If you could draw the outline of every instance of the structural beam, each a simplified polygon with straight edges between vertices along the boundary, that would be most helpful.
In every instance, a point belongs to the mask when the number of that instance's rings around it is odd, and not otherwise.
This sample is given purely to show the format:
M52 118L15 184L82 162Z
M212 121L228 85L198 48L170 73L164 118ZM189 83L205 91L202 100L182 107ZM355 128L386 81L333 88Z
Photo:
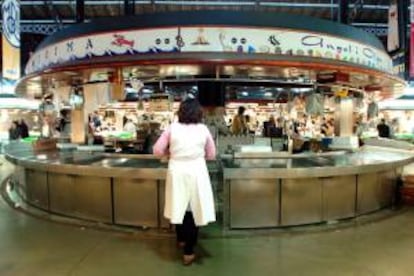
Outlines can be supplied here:
M338 4L332 2L330 3L319 3L299 2L283 2L276 1L272 2L260 2L261 6L278 7L300 8L338 8Z
M156 0L154 1L156 5L169 5L188 6L256 6L255 1L190 1L182 1L162 0Z
M410 12L408 8L410 5L410 0L397 0L398 20L400 40L400 47L399 52L403 51L405 58L405 67L404 76L405 80L410 80L410 53L409 51L414 49L410 49L409 33L410 29Z
M76 23L80 23L84 22L85 16L85 1L83 0L76 0L76 12L75 19Z
M86 0L84 2L86 6L93 5L100 5L98 6L107 5L114 5L119 6L120 2L119 0L104 0L100 1L92 0ZM19 5L24 6L43 5L44 1L44 0L40 1L21 1ZM56 6L63 5L71 5L73 4L73 0L54 0L52 4ZM136 0L135 3L138 4L149 4L152 2L149 0Z
M124 15L134 15L135 13L135 0L124 0Z
M262 6L269 6L292 7L307 8L335 8L339 5L335 3L320 3L298 2L290 2L270 1L262 2L261 0L241 1L184 1L162 0L135 0L135 4L153 4L155 1L155 4L186 5L256 5L256 1ZM93 5L114 5L119 6L120 0L104 0L100 1L92 0L85 0L84 2L86 6ZM362 9L388 10L389 5L364 4ZM43 5L44 0L32 1L21 1L20 4L22 6ZM56 6L63 5L72 5L74 0L54 0L52 4ZM350 8L354 8L355 4L350 3L348 6Z
M389 5L375 5L363 4L361 7L361 9L369 9L373 10L371 9L378 10L387 10L389 9ZM358 6L361 4L354 5L356 4L349 4L349 8L355 8L353 7Z
M42 20L42 23L36 23L30 20L27 22L21 22L21 33L35 33L49 35L61 29L55 24L53 20L49 20L48 22L44 22L47 20ZM353 23L352 25L367 32L372 33L378 36L386 36L388 32L387 24L363 23ZM70 26L72 24L77 23L73 20L63 20L64 27ZM2 29L0 24L0 30Z
M61 21L61 17L57 9L56 9L52 0L45 0L44 2L43 0L43 5L48 9L51 17L55 19L54 20L55 24L57 24L58 28L63 28L63 22Z
M348 24L348 10L349 0L338 0L339 2L338 18L338 22L344 24Z

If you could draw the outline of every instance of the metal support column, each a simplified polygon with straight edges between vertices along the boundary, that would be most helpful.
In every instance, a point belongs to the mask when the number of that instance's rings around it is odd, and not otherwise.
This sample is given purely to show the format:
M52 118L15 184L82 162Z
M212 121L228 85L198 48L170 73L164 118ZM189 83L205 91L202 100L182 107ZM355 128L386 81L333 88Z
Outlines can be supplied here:
M255 0L255 10L259 10L260 8L260 4L261 0Z
M134 15L135 13L135 0L124 0L124 15Z
M353 102L351 98L341 98L339 103L336 103L334 117L335 115L335 136L345 137L349 137L353 135L352 127L354 126L352 125L353 119Z
M348 8L349 0L338 0L338 22L344 24L348 24L349 20L348 19Z
M399 52L402 48L403 49L405 56L405 74L404 76L407 81L409 78L409 71L410 61L409 63L410 55L410 35L407 33L411 30L407 27L409 23L410 25L410 13L409 6L410 1L408 0L397 0L398 20L399 30L400 38L399 36L400 47Z
M155 0L151 0L150 2L151 2L152 11L155 12L156 10L156 5Z
M83 0L76 0L76 16L75 14L76 23L82 23L84 21L85 17L85 1Z

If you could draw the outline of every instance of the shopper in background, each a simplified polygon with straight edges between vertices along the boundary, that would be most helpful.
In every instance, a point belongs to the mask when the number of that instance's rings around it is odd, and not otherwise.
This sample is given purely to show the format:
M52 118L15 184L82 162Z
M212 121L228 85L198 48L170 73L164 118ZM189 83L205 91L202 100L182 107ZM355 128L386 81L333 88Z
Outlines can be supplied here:
M399 123L398 118L393 118L390 124L390 138L395 138L396 135L399 131Z
M276 127L276 123L275 119L273 115L270 115L268 121L263 122L263 136L266 137L271 137L271 130Z
M124 115L122 119L123 119L123 128L125 125L128 121L128 119L126 115Z
M215 213L213 194L205 159L214 159L216 154L216 149L211 135L207 127L202 123L202 110L198 101L190 94L186 100L181 103L178 112L178 122L170 125L162 134L154 146L153 151L156 156L164 156L169 155L169 163L166 182L165 203L164 216L170 220L172 224L176 224L177 244L183 248L183 265L189 265L195 260L194 247L197 241L198 232L198 228L216 220Z
M96 129L100 128L102 124L101 119L97 111L94 111L92 115L92 120L94 128L95 129Z
M24 120L25 119L21 119L18 127L19 129L20 134L21 138L25 138L29 137L29 130L28 126Z
M379 137L388 138L390 138L390 128L386 123L385 119L381 119L380 125L379 123L377 126L377 128Z
M226 112L224 107L217 107L214 109L215 119L215 125L217 128L218 134L221 135L227 135L229 134L229 130L226 124L225 118Z
M133 133L135 135L137 130L136 126L132 120L133 119L127 119L127 120L123 128L124 131L126 132Z
M215 140L219 135L227 135L229 134L229 130L226 124L225 117L225 108L223 107L212 107L214 108L209 108L204 110L204 122L210 131L210 132Z
M234 117L232 122L231 131L234 135L239 135L246 134L248 129L247 130L247 125L245 115L244 117L245 108L244 106L240 106L238 109L238 112Z
M13 121L9 129L9 140L16 140L20 138L20 133L17 121Z
M328 120L324 117L323 117L321 125L321 135L322 133L325 137L329 137L334 135L334 122L332 118Z
M246 128L247 128L246 133L253 134L255 134L257 126L255 124L249 115L245 115L244 118L245 116Z

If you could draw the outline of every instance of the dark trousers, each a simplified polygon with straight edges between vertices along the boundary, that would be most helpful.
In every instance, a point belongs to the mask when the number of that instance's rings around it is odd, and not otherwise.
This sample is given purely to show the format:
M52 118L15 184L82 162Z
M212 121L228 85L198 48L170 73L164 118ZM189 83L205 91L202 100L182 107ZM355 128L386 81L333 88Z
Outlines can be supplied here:
M194 254L194 246L196 245L198 237L198 228L195 224L193 216L191 212L186 212L183 220L183 224L177 224L176 226L176 230L177 242L183 242L185 243L184 250L184 254L186 255L190 255Z

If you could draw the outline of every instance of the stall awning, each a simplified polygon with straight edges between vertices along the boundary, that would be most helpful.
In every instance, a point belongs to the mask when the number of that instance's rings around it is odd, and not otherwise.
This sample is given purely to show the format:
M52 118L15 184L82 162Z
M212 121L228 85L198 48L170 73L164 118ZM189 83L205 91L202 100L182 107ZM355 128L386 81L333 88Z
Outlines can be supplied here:
M39 101L35 100L31 100L23 98L20 98L13 94L0 94L0 109L18 109L33 110L37 110L39 106Z

